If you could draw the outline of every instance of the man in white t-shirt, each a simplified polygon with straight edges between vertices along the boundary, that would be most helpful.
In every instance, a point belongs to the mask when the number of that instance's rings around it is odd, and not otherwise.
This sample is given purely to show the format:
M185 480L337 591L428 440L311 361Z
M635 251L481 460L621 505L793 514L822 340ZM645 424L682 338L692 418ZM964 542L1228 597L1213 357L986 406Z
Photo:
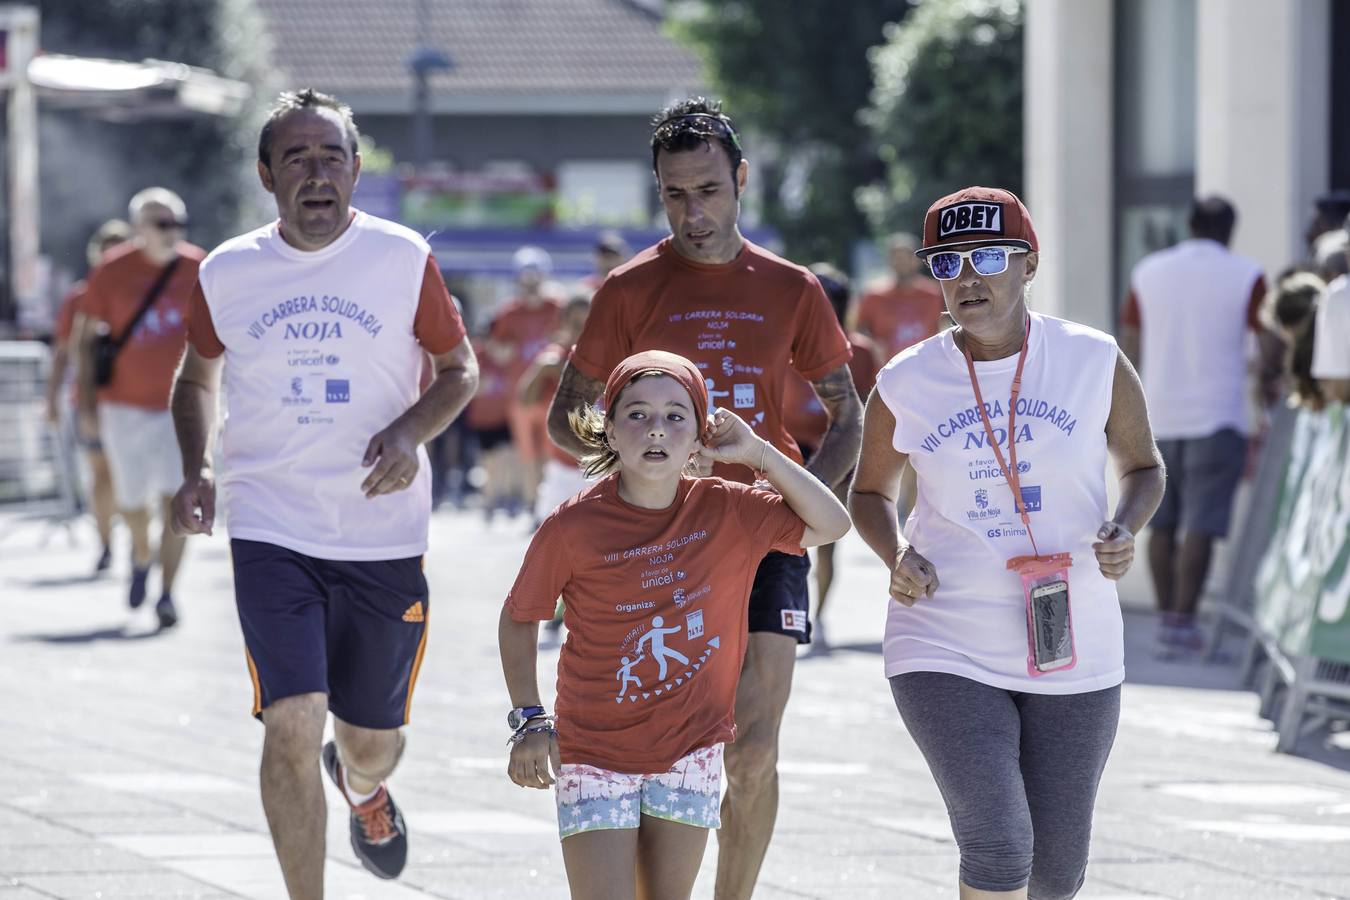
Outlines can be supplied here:
M236 599L254 690L253 711L266 725L261 771L262 801L291 898L322 898L326 809L319 760L350 804L351 845L364 866L382 879L397 877L407 858L404 820L384 783L400 756L415 681L425 648L429 600L422 566L430 507L430 474L423 445L458 415L477 388L477 365L455 307L425 240L406 228L349 208L360 167L357 133L349 108L330 97L307 90L283 95L261 130L258 169L263 186L276 198L279 220L221 245L204 260L189 310L188 349L171 402L186 479L174 500L175 524L186 533L210 533L215 517L215 477L208 449L222 377L227 408L220 479L235 575ZM334 712L336 741L321 747L326 715ZM422 392L419 380L429 353L436 379Z
M1260 265L1227 249L1237 217L1230 202L1213 195L1194 201L1190 216L1191 239L1149 255L1137 264L1131 276L1130 293L1122 310L1120 344L1141 372L1153 431L1167 468L1165 497L1150 523L1149 562L1162 620L1160 639L1166 647L1198 650L1203 640L1195 625L1195 611L1207 577L1214 539L1225 537L1230 523L1233 498L1244 468L1249 429L1247 380L1249 331L1256 333L1265 354L1275 350L1257 315L1267 287Z
M1330 283L1327 291L1318 306L1315 322L1312 376L1319 381L1326 400L1350 403L1350 276L1342 275ZM1350 217L1347 217L1342 234L1350 234ZM1350 251L1345 256L1350 260Z

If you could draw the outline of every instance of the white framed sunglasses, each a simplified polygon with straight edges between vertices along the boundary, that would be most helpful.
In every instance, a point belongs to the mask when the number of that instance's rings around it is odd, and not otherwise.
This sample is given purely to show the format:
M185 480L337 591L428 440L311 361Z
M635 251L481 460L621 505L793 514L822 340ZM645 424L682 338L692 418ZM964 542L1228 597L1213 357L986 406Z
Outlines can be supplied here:
M1025 248L1002 246L983 246L963 251L940 251L929 254L926 259L929 268L935 278L940 281L952 280L958 277L962 269L963 260L969 259L973 270L983 276L991 276L1003 273L1007 268L1010 255L1030 252Z

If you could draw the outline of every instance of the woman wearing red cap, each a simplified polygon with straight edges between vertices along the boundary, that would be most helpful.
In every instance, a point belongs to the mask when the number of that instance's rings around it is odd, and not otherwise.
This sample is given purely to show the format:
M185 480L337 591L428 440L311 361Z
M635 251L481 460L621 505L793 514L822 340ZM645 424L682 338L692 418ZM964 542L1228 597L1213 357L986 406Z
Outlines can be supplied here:
M863 447L849 502L859 532L892 571L884 656L897 708L941 789L961 853L960 897L1073 898L1083 883L1096 790L1117 729L1123 666L1123 631L1115 584L1134 559L1134 534L1148 521L1163 495L1163 473L1136 373L1109 334L1027 310L1027 290L1038 268L1038 244L1029 214L1019 199L1006 190L972 187L940 199L927 211L922 249L957 327L905 349L882 370L867 404ZM900 531L894 503L902 471L908 463L917 472L917 503ZM1108 517L1104 471L1108 456L1115 463L1121 500Z
M746 642L748 597L758 563L769 550L792 553L842 538L850 526L847 513L828 488L758 436L739 417L719 408L709 415L705 378L687 358L650 350L625 359L607 379L603 412L593 407L571 416L572 429L591 452L582 460L588 476L608 476L566 502L544 521L533 539L500 618L500 653L512 702L510 776L521 787L546 788L555 783L563 854L573 898L689 898L701 861L708 829L719 827L721 746L734 738L733 707ZM535 670L538 623L551 617L559 594L564 598L568 637L559 659L556 725L540 703ZM690 478L685 472L694 457L755 467L777 492L715 478Z

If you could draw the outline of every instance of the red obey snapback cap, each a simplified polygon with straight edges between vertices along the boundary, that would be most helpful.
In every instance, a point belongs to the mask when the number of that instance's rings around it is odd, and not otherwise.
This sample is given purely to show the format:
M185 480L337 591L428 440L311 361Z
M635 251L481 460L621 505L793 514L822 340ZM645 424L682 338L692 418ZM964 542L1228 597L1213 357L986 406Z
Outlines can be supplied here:
M1015 194L1005 189L972 186L945 196L932 204L925 215L922 246L915 254L922 257L945 246L956 245L998 244L1023 247L1038 252L1038 244L1031 218L1025 206Z

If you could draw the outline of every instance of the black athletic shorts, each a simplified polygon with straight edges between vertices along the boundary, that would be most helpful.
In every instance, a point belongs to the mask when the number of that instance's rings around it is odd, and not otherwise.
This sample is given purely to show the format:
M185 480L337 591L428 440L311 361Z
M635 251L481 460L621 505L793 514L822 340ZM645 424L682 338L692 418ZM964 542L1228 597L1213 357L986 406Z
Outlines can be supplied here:
M809 596L808 579L810 560L806 554L797 555L771 551L761 562L756 573L749 599L749 632L765 632L781 634L794 638L801 644L810 643Z
M375 729L391 729L407 724L415 680L425 651L429 598L421 558L355 562L318 559L272 544L233 538L231 542L237 604L254 691L253 715L285 697L314 692L327 693L332 714L351 725Z

